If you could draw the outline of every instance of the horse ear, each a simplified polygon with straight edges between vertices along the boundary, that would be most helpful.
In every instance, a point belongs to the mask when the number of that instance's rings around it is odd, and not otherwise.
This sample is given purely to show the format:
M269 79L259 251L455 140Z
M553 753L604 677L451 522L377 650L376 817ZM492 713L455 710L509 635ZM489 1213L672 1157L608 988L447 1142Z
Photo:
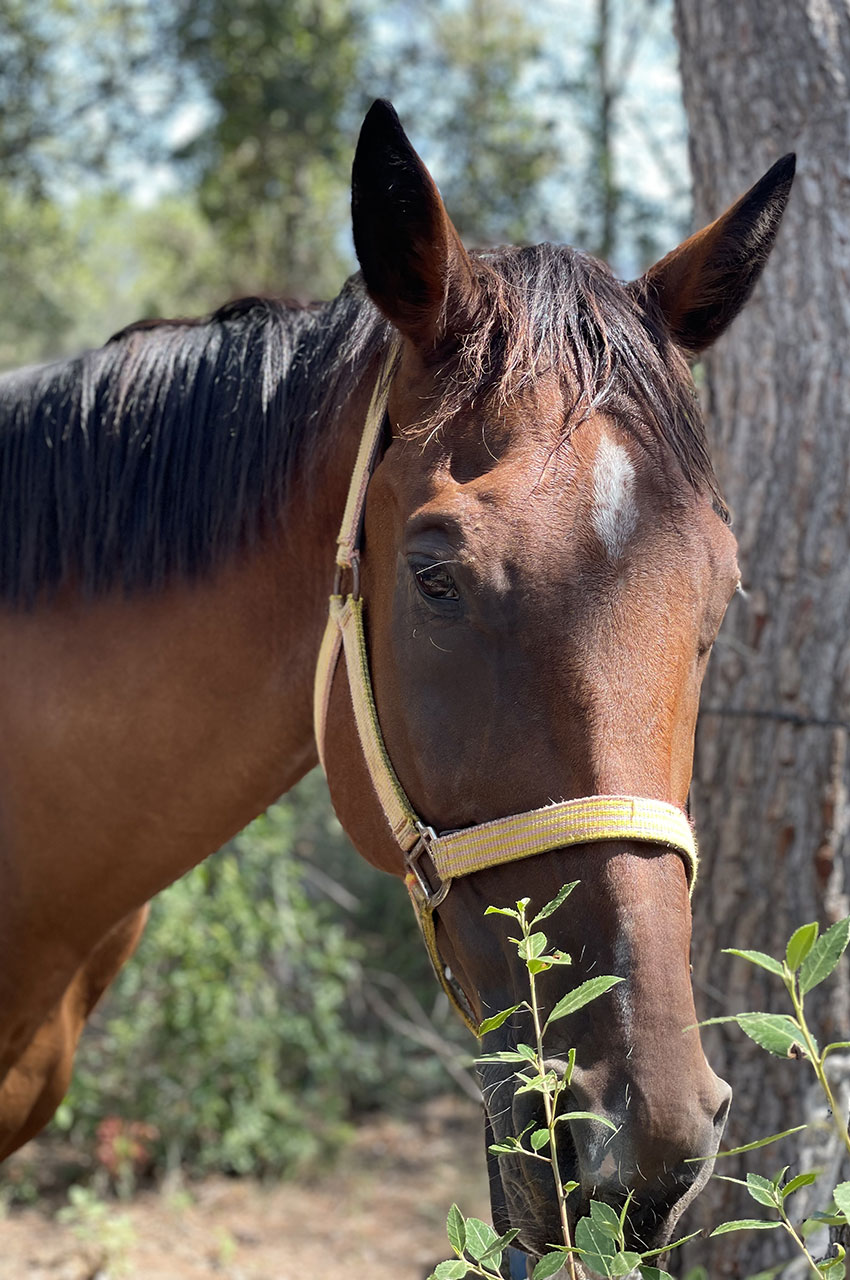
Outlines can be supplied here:
M796 159L794 153L784 156L745 194L718 219L689 238L628 287L646 307L652 301L658 306L674 341L690 354L696 355L716 340L743 307L756 283L773 246L794 178Z
M476 286L473 266L448 216L433 179L410 143L390 102L379 100L370 108L362 127L354 159L352 177L352 207L354 242L368 292L383 314L419 346L431 346L451 328L460 328L471 311Z

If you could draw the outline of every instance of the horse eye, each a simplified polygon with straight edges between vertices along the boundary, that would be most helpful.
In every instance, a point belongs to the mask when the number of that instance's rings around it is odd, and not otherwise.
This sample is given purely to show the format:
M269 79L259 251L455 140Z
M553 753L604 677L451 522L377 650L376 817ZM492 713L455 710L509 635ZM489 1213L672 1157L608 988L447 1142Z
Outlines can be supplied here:
M420 593L428 599L437 600L455 600L459 598L457 587L451 574L445 564L434 563L420 566L413 566L416 583Z

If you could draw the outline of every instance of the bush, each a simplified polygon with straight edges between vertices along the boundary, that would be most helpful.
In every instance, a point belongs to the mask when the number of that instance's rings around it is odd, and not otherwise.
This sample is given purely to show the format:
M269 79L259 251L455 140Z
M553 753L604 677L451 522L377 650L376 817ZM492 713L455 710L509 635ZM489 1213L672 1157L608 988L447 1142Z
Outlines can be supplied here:
M96 1152L96 1160L116 1185L148 1167L181 1166L190 1173L283 1174L323 1159L342 1142L355 1113L433 1094L452 1086L432 1048L465 1036L436 988L402 884L369 868L350 847L333 815L322 779L314 774L235 839L154 901L149 924L137 953L122 972L82 1040L71 1090L56 1119L74 1141ZM406 1020L424 1001L430 1008L413 1014L426 1038L414 1044L375 1011L398 1003L400 990ZM146 1161L103 1157L113 1130L124 1144L143 1131Z

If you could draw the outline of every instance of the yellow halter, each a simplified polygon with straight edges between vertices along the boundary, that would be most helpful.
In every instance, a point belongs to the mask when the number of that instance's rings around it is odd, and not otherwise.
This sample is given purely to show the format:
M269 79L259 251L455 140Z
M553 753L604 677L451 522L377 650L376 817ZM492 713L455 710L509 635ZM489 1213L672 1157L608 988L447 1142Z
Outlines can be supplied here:
M685 861L691 890L697 875L697 850L693 830L684 812L670 803L641 797L596 795L559 802L531 811L458 830L438 834L418 817L395 773L384 744L372 691L360 590L360 543L367 488L376 462L389 391L399 348L394 342L387 353L370 402L337 543L336 576L327 623L318 658L314 692L314 716L316 740L323 767L327 712L333 678L342 648L360 744L377 797L407 867L405 880L437 978L468 1027L478 1032L464 994L447 972L436 945L434 911L448 894L453 879L484 869L555 849L601 841L637 841L663 845L678 852ZM351 590L344 597L340 590L343 574L350 574ZM434 871L426 878L419 863L427 855Z

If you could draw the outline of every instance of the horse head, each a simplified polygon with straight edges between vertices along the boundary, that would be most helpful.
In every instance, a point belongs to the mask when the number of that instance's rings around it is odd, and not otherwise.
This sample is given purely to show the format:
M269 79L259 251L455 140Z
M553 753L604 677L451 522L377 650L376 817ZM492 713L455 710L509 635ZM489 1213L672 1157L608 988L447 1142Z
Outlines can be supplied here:
M367 294L401 336L388 399L386 433L367 488L360 582L374 701L386 754L412 808L435 831L458 831L580 797L634 796L686 807L701 681L728 602L739 583L736 548L710 462L688 363L723 331L744 304L772 246L793 176L793 159L781 161L733 207L634 282L623 286L602 264L560 246L468 253L452 225L435 185L388 104L377 103L363 125L353 175L354 236ZM666 843L612 838L489 865L456 879L434 910L435 945L478 1022L527 998L527 975L502 917L484 911L530 897L532 911L553 898L566 880L580 882L563 907L546 922L550 940L574 961L539 975L540 1001L550 1009L568 988L596 974L619 975L621 984L548 1030L546 1048L552 1070L562 1073L574 1048L569 1107L603 1115L614 1129L587 1120L559 1126L560 1176L580 1184L569 1204L580 1215L592 1197L620 1206L631 1191L630 1237L643 1248L659 1247L710 1173L731 1094L703 1055L691 989L689 863ZM338 669L327 703L326 767L336 810L357 847L376 865L398 873L400 853L366 769L346 681ZM491 1167L495 1225L520 1229L519 1244L536 1255L561 1237L550 1169L542 1162L508 1154ZM540 1121L540 1095L516 1091L511 1066L489 1063L480 1071L489 1131L498 1142ZM483 1037L486 1052L503 1051L531 1038L525 1008ZM433 884L434 867L424 857L421 875Z

